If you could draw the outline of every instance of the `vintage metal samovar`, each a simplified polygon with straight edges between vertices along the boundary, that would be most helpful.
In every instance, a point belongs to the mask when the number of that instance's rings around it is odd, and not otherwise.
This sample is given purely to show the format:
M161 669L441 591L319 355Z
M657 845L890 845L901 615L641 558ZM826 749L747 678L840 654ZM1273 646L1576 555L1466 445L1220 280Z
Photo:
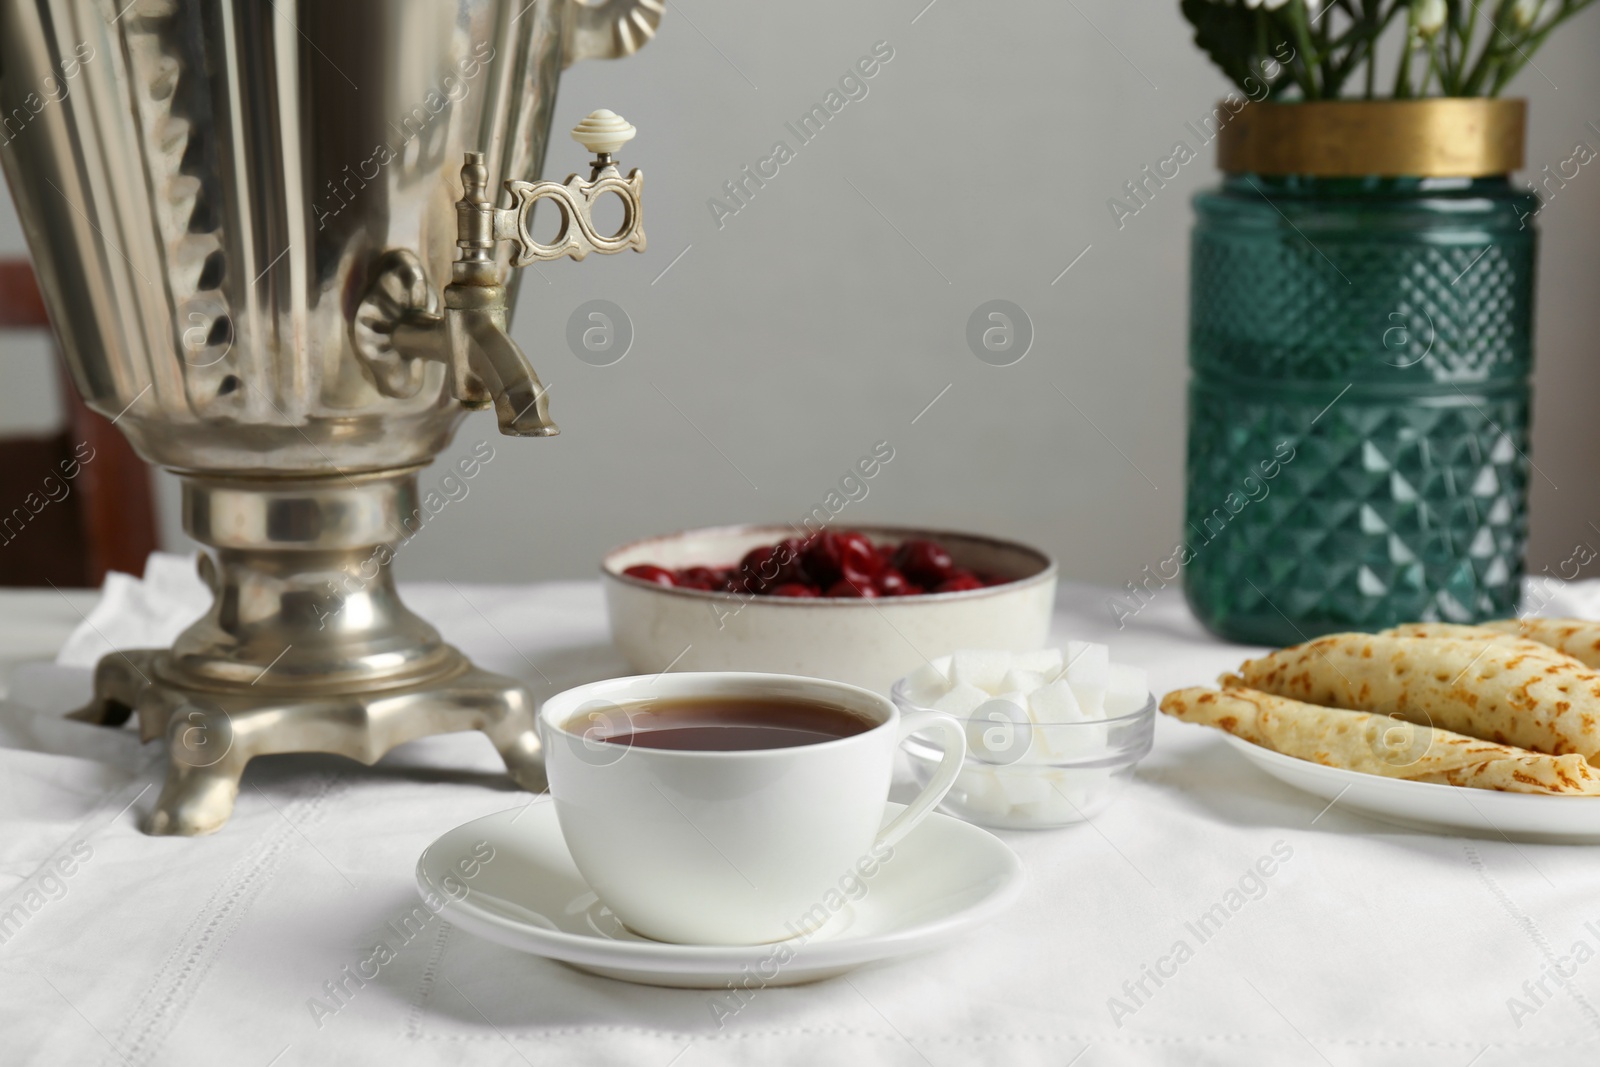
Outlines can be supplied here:
M493 740L517 783L538 791L545 781L528 691L515 680L479 670L398 600L390 564L397 546L422 525L416 475L447 444L467 410L492 406L503 434L534 437L556 434L538 375L506 330L518 276L512 268L547 259L644 248L638 170L623 178L613 155L635 132L612 112L594 112L573 134L595 154L589 177L540 182L558 77L575 60L628 56L652 36L661 0L14 0L0 6L0 153L60 344L83 398L122 429L142 456L182 477L184 528L207 547L200 566L215 602L170 648L110 653L97 666L94 702L77 717L114 725L137 713L143 738L169 738L169 776L145 826L150 833L206 834L229 819L245 764L259 754L324 750L371 763L396 744L432 733L479 728ZM618 233L596 233L590 209L606 193L624 203ZM530 212L543 199L562 215L550 245L532 239Z

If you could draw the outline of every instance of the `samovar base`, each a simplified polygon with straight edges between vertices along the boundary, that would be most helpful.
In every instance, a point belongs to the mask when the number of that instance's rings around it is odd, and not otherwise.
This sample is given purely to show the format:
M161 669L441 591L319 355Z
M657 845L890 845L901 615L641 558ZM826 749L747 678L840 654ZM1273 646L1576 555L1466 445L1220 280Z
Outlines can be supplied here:
M184 473L184 523L189 533L212 550L200 557L200 573L215 597L209 611L180 635L171 648L113 651L97 663L93 700L72 718L117 727L137 713L142 740L168 739L169 765L166 784L144 828L151 834L197 835L217 831L231 815L245 766L256 756L300 752L336 753L371 765L398 744L434 734L478 729L490 737L517 785L537 793L546 787L531 695L516 679L480 670L400 601L391 573L395 555L427 522L428 510L418 498L415 468L353 474L259 477Z
M166 680L171 653L164 649L127 650L106 655L96 667L93 700L70 718L117 727L137 713L142 741L165 736L169 744L169 767L162 792L142 826L147 834L197 836L219 830L231 816L245 766L258 755L311 752L337 754L371 765L396 745L434 734L472 730L484 732L499 752L514 783L531 792L542 792L547 784L527 688L514 679L475 668L465 656L451 647L455 665L449 672L396 689L284 699L284 695L192 688Z

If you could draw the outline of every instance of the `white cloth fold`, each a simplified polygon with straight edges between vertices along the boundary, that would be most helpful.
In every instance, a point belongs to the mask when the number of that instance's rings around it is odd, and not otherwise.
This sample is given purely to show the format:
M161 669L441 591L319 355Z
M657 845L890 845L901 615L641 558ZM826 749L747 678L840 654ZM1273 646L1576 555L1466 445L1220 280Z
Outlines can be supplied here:
M92 668L103 655L115 649L166 646L208 609L213 597L197 573L197 557L155 552L148 557L143 579L115 571L107 575L94 608L66 641L55 659L59 665Z
M273 757L251 765L232 821L216 836L194 839L144 837L136 827L161 787L161 743L141 747L133 734L58 719L87 693L84 670L22 671L0 715L0 991L5 1063L382 1065L449 1063L674 1065L864 1063L919 1065L1296 1064L1493 1065L1582 1062L1600 1052L1600 873L1593 850L1398 830L1294 791L1254 769L1211 732L1162 718L1153 752L1124 796L1088 826L1002 835L1024 860L1031 881L1021 902L986 929L947 950L804 987L763 990L720 1028L708 992L640 987L589 976L478 940L434 917L369 981L348 978L389 924L416 904L412 869L421 850L450 826L527 801L510 787L487 740L469 733L405 744L372 768L322 755ZM560 687L625 669L609 646L600 590L589 582L518 586L407 585L406 599L484 666L522 677L541 700ZM1148 669L1156 689L1207 682L1251 652L1205 636L1171 587L1117 630L1106 589L1063 586L1054 635L1111 642L1115 658ZM143 584L114 583L60 661L87 667L98 645L159 645L198 602L163 562ZM1560 588L1545 610L1600 614L1600 582Z

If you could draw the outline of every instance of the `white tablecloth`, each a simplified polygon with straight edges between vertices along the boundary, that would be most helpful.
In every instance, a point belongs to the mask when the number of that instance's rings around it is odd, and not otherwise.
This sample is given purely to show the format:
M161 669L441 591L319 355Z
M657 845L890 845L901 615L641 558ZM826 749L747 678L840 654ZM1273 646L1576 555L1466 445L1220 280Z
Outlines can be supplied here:
M720 1029L706 993L640 987L591 976L486 943L435 919L335 1013L317 1018L308 1005L414 903L413 867L420 850L453 824L519 804L485 738L462 734L407 744L371 769L329 756L283 756L253 762L231 823L211 838L145 837L136 826L158 792L164 754L133 733L63 721L60 713L88 694L86 671L26 667L0 711L0 917L14 916L0 934L0 1063L170 1065L618 1064L684 1067L718 1064L1095 1065L1140 1063L1492 1065L1587 1062L1600 1046L1600 873L1596 850L1408 832L1363 818L1269 780L1209 732L1161 719L1154 751L1121 801L1086 826L1002 835L1026 863L1030 884L1017 907L957 947L807 987L765 990ZM407 599L483 665L528 680L537 694L624 669L608 644L600 590L590 583L484 587L443 584L407 586ZM1155 689L1207 682L1245 653L1206 637L1170 588L1118 633L1101 589L1063 588L1056 635L1111 641L1117 658L1149 668ZM72 613L45 598L0 598L0 634L62 635ZM1201 938L1194 923L1220 903L1229 917Z

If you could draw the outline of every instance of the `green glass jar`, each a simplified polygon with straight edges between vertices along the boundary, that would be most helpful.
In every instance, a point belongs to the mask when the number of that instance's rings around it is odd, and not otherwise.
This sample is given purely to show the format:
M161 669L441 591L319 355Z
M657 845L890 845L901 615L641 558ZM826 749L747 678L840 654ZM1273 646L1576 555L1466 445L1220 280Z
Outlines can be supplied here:
M1189 421L1185 542L1185 592L1197 617L1216 634L1240 642L1283 645L1332 631L1375 629L1408 621L1472 622L1516 613L1527 529L1528 447L1536 198L1500 177L1447 179L1337 178L1236 174L1197 197L1191 261Z

